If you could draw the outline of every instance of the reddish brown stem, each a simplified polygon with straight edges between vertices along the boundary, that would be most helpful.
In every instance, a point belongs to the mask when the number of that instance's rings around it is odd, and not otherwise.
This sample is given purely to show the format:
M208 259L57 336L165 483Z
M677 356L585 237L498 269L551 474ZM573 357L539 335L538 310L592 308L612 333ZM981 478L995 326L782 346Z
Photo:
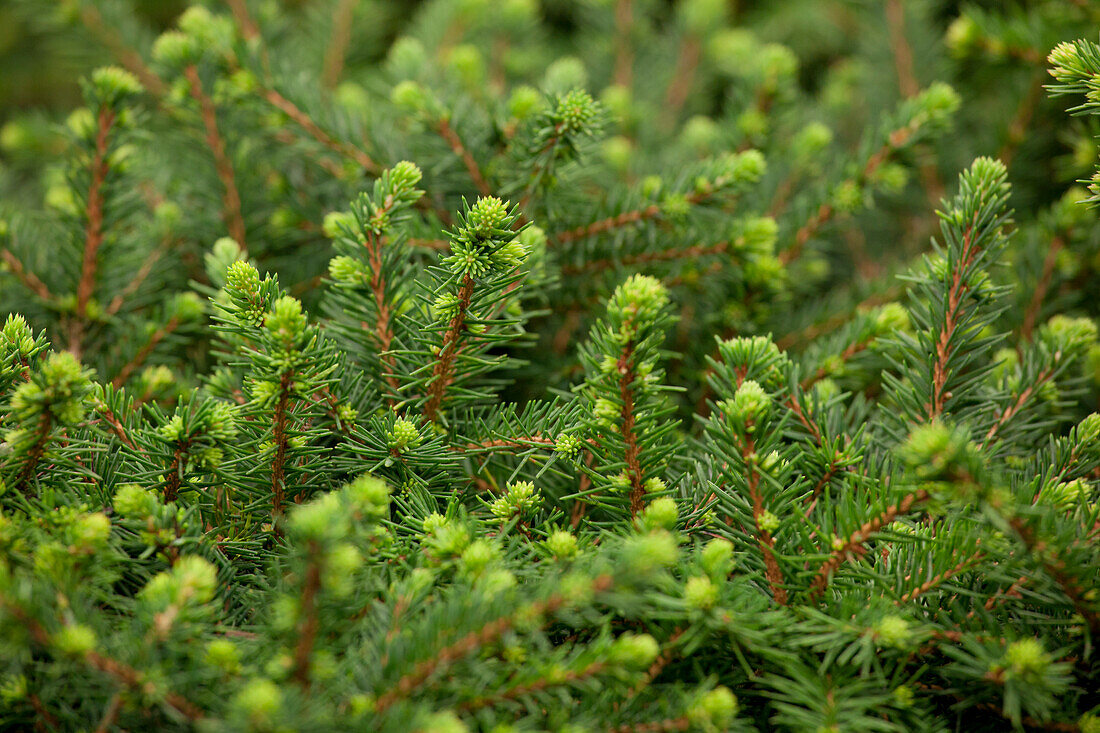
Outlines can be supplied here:
M178 497L179 489L181 485L181 477L182 465L186 452L186 444L179 444L174 452L173 459L166 473L166 479L164 489L164 500L166 503L175 501Z
M562 265L562 275L571 275L589 272L601 272L616 267L684 259L694 259L700 257L721 254L727 251L730 246L730 241L724 241L712 244L700 244L684 248L673 248L652 252L645 252L631 255L627 255L617 259L605 259L588 261L578 265Z
M455 154L463 163L471 179L482 196L491 196L491 188L484 177L478 164L457 133L450 124L448 118L444 117L438 121L436 128L441 137L445 140Z
M123 366L112 381L112 385L117 389L125 385L135 370L141 367L159 343L176 330L180 324L179 319L173 315L165 325L157 329L150 337L146 344L136 353L132 359Z
M837 212L830 203L824 202L797 231L792 246L779 255L780 262L786 266L800 256L805 245L823 225L829 222ZM894 130L889 135L886 143L877 151L869 157L862 170L853 182L858 184L867 180L896 152L913 136L919 127L916 121L907 126Z
M1069 599L1077 612L1085 621L1092 635L1100 635L1100 613L1090 605L1089 596L1093 592L1082 588L1076 578L1072 576L1065 562L1055 554L1046 542L1036 537L1030 526L1022 518L1014 517L1009 520L1009 524L1031 552L1038 556L1047 572L1061 588L1063 592Z
M998 419L990 428L982 443L983 447L989 445L996 437L1001 428L1010 421L1039 390L1048 381L1053 377L1054 369L1047 367L1037 376L1034 382L1023 389L1012 404L1008 406Z
M630 498L631 517L636 517L644 507L645 488L643 482L644 478L639 459L640 452L635 431L636 421L633 385L635 378L633 363L633 343L628 343L617 363L617 368L620 375L619 384L620 399L622 403L621 414L621 434L626 445L624 457L631 485Z
M87 202L87 217L81 275L77 288L75 313L70 328L70 350L79 357L82 352L82 342L88 303L94 293L99 249L103 241L103 207L104 203L103 188L109 167L107 158L109 133L116 118L115 112L104 105L97 117L97 130L94 155L91 167L91 180Z
M948 293L943 326L936 344L936 352L931 385L932 392L930 401L926 405L928 420L934 420L942 414L947 397L946 388L950 355L950 345L958 325L959 310L964 296L969 287L962 279L962 273L970 264L976 253L972 247L973 223L965 231L963 239L961 262L953 269L952 280Z
M861 527L851 534L843 546L833 552L820 568L810 586L810 599L815 600L824 592L834 572L849 558L862 556L866 551L864 544L883 526L892 522L896 518L909 512L915 506L929 499L931 495L922 489L907 495L898 503L889 507L880 515L864 523Z
M109 407L97 398L94 403L94 409L107 423L122 443L132 450L136 450L136 446L127 433L122 423Z
M95 733L109 733L114 726L122 706L122 697L120 693L116 692L110 699L106 709L100 721L95 730Z
M855 342L848 345L839 356L840 362L845 363L858 354L868 349L873 339ZM829 375L830 371L824 366L817 369L814 373L803 380L800 385L803 390L808 390L815 384Z
M287 434L289 391L292 376L289 372L282 375L278 400L273 417L273 438L275 446L275 453L272 464L272 478L271 483L273 498L272 510L274 519L282 515L286 498L285 465L289 439Z
M295 651L292 678L305 689L310 687L310 665L312 652L318 629L319 623L316 605L316 598L321 586L320 550L314 542L309 549L310 560L307 567L301 596L300 611L299 637Z
M468 634L452 644L440 650L431 658L418 663L414 669L403 677L376 701L375 712L382 713L399 700L407 696L436 671L474 652L497 639L512 628L516 618L532 619L545 617L565 605L566 599L560 595L554 595L546 600L533 603L521 612L511 616L502 617L487 623L479 630ZM612 586L611 576L601 575L592 582L592 590L598 593L606 590Z
M52 295L46 285L32 272L25 269L21 261L11 252L5 248L0 248L0 258L8 267L10 272L29 290L44 301L52 300Z
M366 172L372 175L379 175L382 167L370 157L367 153L356 147L337 140L322 129L304 112L274 89L267 88L262 91L263 98L269 103L281 111L313 138L323 146L343 156L350 158Z
M148 67L140 54L125 44L115 30L109 27L94 4L81 4L80 9L80 16L84 26L106 46L122 66L135 75L146 89L156 97L165 94L166 86L159 76Z
M566 672L552 681L546 677L523 685L518 685L489 696L484 696L467 701L458 706L458 710L465 712L476 710L506 700L514 700L526 695L538 692L551 686L564 686L574 682L595 676L607 668L607 663L598 661L592 663L580 670Z
M615 58L613 79L615 84L627 88L632 87L634 57L632 41L633 13L632 0L617 0L614 11L615 33Z
M699 39L694 33L687 33L681 43L674 73L666 90L665 99L665 108L663 112L665 125L670 128L675 124L691 90L694 74L699 62L701 47Z
M322 84L327 90L335 87L342 73L346 56L346 52L350 41L355 9L359 0L340 0L333 14L333 18L330 38L324 58L322 77Z
M1044 260L1042 272L1037 282L1023 320L1020 330L1020 338L1024 341L1030 341L1044 300L1049 289L1057 262L1058 255L1065 245L1065 239L1060 235L1055 235L1052 239Z
M22 489L34 475L36 467L44 455L53 423L51 415L48 411L44 411L39 419L39 425L34 442L28 452L23 466L16 477L14 484Z
M748 472L747 479L758 542L765 561L765 574L775 600L781 605L786 605L788 600L787 592L784 586L784 579L774 551L774 539L769 531L759 525L765 510L763 504L763 496L759 489L759 475L755 466L755 441L751 434L746 433L741 445L742 459Z
M905 12L902 0L887 0L885 4L885 11L899 87L903 96L907 98L915 96L919 91L919 85L916 79L912 49L905 34Z
M960 561L953 567L938 574L901 596L895 603L899 605L910 601L962 572L984 557L984 553L978 551Z
M190 85L190 93L199 105L207 143L214 157L216 171L223 187L223 215L229 234L239 245L243 253L247 251L245 224L243 218L240 195L236 183L234 169L228 156L223 138L218 129L216 110L212 100L204 91L197 69L193 64L184 69Z
M467 275L463 280L458 293L455 313L450 322L448 331L445 333L442 346L435 362L423 414L430 423L435 421L448 387L453 379L454 359L464 330L467 313L473 293L474 281Z
M691 722L687 716L683 717L643 723L626 724L609 729L607 733L665 733L671 731L685 731L690 728Z

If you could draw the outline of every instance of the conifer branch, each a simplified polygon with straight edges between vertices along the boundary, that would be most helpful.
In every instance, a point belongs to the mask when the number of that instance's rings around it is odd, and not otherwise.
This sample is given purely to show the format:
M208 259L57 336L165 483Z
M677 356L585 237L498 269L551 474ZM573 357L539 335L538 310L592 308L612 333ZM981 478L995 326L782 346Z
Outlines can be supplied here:
M683 248L673 248L624 256L617 259L610 258L586 261L578 265L566 264L561 267L562 275L572 275L590 272L599 272L621 266L627 266L685 259L686 260L726 253L732 243L726 240L712 244L699 244Z
M434 364L423 414L429 422L435 422L447 389L453 378L454 361L465 327L465 322L475 283L472 278L466 275L458 292L455 313L451 319L440 350Z
M88 304L94 292L99 250L103 240L103 215L104 197L103 188L108 172L108 136L116 117L115 111L104 104L98 112L94 155L91 166L91 180L87 201L87 217L81 274L76 293L76 308L70 328L69 350L79 357L83 349L82 343Z
M1057 549L1050 546L1048 542L1038 538L1025 520L1017 516L1009 518L1008 523L1031 553L1038 557L1046 571L1062 590L1077 612L1085 621L1092 635L1100 635L1100 612L1093 608L1089 600L1095 592L1081 587L1077 579L1071 574L1065 561L1057 555Z
M752 505L752 512L758 543L764 558L766 576L774 599L781 605L787 605L788 596L783 575L775 554L775 542L771 532L761 526L761 519L764 514L763 497L759 487L760 477L755 465L756 457L755 440L750 432L746 431L740 441L741 457L747 470L746 478Z
M178 329L181 324L179 317L173 315L166 323L151 334L147 342L138 351L119 371L112 381L112 386L118 389L128 382L134 371L143 366L150 354L154 351L158 344Z
M689 729L691 725L690 719L686 716L675 718L671 718L658 721L642 723L626 724L609 729L608 733L664 733L672 731L685 731Z
M695 33L689 31L681 41L679 49L674 73L666 89L664 115L666 126L674 125L679 116L681 111L690 94L696 69L698 65L701 53L701 43Z
M1033 291L1020 328L1020 337L1022 341L1030 341L1044 301L1052 281L1059 253L1065 246L1065 239L1061 234L1056 234L1051 241L1044 259L1042 271Z
M972 245L972 241L977 212L974 219L963 234L961 260L952 270L952 279L946 297L944 321L936 341L931 386L931 399L926 405L927 419L931 421L941 416L947 396L945 392L951 354L950 346L958 326L959 310L969 286L963 279L963 273L969 266L977 253Z
M919 91L919 85L916 79L912 49L906 36L905 27L905 10L902 0L886 0L885 7L886 18L898 81L901 94L905 97L914 97Z
M961 560L954 566L934 576L920 585L908 591L895 602L897 606L908 602L936 587L969 568L986 556L983 552L977 551Z
M645 495L643 472L639 460L638 438L635 432L635 421L633 384L636 378L633 363L633 343L626 343L617 363L617 370L620 375L618 384L621 403L620 417L621 421L620 428L626 447L624 458L630 480L630 511L633 518L645 507L643 503Z
M246 232L242 212L242 206L233 166L228 156L223 138L219 131L216 112L213 102L203 89L197 68L193 65L188 65L184 71L190 86L190 93L199 105L207 143L213 154L217 173L223 187L223 217L230 236L237 242L243 254L247 252Z
M93 409L104 419L111 430L122 443L132 450L137 450L136 446L119 419L109 407L108 405L98 398L95 398L93 402Z
M358 0L339 0L333 14L331 31L324 58L321 80L323 86L327 89L332 89L337 85L343 70L348 46L350 42L355 10L358 4Z
M1038 394L1042 387L1053 378L1056 370L1052 367L1047 367L1036 376L1034 382L1023 389L1016 397L1012 404L1008 406L989 429L982 443L983 448L992 443L1002 428L1016 416L1033 397Z
M108 25L95 5L90 3L80 3L80 18L85 27L103 43L122 66L135 75L149 92L158 97L163 96L166 91L166 86L162 79L147 65L139 53L126 45L115 30Z
M310 687L310 669L312 652L319 626L318 611L316 607L316 597L321 587L321 568L320 549L315 542L310 544L308 551L308 561L300 601L299 612L301 619L298 630L298 642L295 649L292 677L304 690Z
M616 0L614 10L615 42L615 54L613 78L613 84L629 88L633 80L633 72L634 56L632 39L633 21L633 0Z
M364 151L357 147L343 142L336 139L324 130L307 114L292 102L273 88L264 88L261 93L264 99L273 106L285 114L316 141L326 148L353 161L368 174L378 176L383 168Z
M492 192L477 162L450 123L448 119L444 114L436 123L436 128L439 134L450 147L452 151L463 163L473 183L482 196L489 196Z
M546 677L537 680L500 691L492 695L483 696L464 702L457 706L458 711L469 712L506 700L516 700L524 696L541 691L549 687L563 687L577 681L593 677L604 671L608 666L607 662L596 661L579 670L570 670L553 679Z
M44 301L51 301L53 297L47 286L32 272L26 269L18 258L9 249L0 247L0 257L7 266L10 271L22 285Z
M858 175L849 179L844 183L859 184L870 179L879 168L908 143L921 127L921 120L916 118L908 124L892 131L887 137L887 142L869 157ZM827 201L822 203L796 231L793 244L779 255L779 259L782 264L787 265L800 257L805 245L822 227L833 219L837 212L832 203Z
M273 428L274 454L271 471L272 511L273 518L278 518L283 514L286 497L285 467L287 450L289 445L288 426L289 392L292 380L292 373L288 371L283 374L279 386L278 398L273 417ZM279 531L276 524L276 532Z
M932 495L926 490L920 489L906 495L901 501L889 507L881 514L865 522L860 528L853 532L839 549L833 551L829 558L820 567L809 588L809 596L811 600L816 600L823 594L835 571L848 559L861 556L866 553L865 543L883 526L890 523L899 516L906 514L916 506L930 499Z
M566 598L558 593L545 600L532 603L514 614L498 618L485 624L480 630L469 633L450 645L440 650L431 658L418 663L413 670L401 678L384 694L377 699L375 711L383 712L399 700L406 697L435 672L493 642L514 627L516 619L542 619L566 605ZM605 591L612 587L613 579L607 575L600 575L592 581L591 588L596 594Z

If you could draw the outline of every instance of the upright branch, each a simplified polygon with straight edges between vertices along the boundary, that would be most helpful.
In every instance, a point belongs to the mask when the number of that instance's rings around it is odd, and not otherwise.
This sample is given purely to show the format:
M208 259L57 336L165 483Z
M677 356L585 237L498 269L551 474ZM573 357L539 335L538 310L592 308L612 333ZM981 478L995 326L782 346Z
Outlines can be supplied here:
M849 536L820 566L809 587L810 600L816 600L823 594L834 573L844 562L861 557L867 552L865 543L884 526L892 522L898 517L913 511L915 507L930 499L931 495L927 490L919 489L906 495L901 501L892 505L879 515L867 521Z
M465 331L467 315L475 285L471 277L466 274L461 282L456 298L454 313L450 320L437 358L434 363L426 401L423 412L427 420L435 421L453 376L455 355Z
M116 118L116 112L105 104L98 112L93 157L91 167L91 178L87 199L86 220L81 275L77 286L75 314L71 325L69 342L71 351L79 357L82 351L82 343L88 304L95 290L99 250L103 241L104 193L103 189L109 168L107 159L109 134Z
M669 450L667 435L674 423L668 420L669 407L663 395L660 346L672 321L667 289L652 277L633 275L615 290L608 305L606 322L596 323L582 352L587 374L583 392L589 405L585 421L594 457L593 465L585 467L585 473L610 497L621 496L631 519L637 517L645 507L648 496L663 491L662 469Z
M867 157L860 169L835 187L833 196L821 203L795 232L791 246L780 254L780 262L787 264L799 258L805 246L825 224L833 220L836 215L848 210L851 204L849 193L861 191L874 177L877 171L900 152L921 141L936 131L944 128L959 105L959 98L952 89L942 84L933 84L923 92L903 102L897 116L901 118L900 124L895 124L885 136L885 141Z
M492 192L490 187L484 176L478 163L452 126L447 116L442 116L438 121L436 128L440 135L447 143L455 154L463 163L471 179L481 196L490 196Z
M183 72L188 80L190 93L199 105L207 143L214 157L216 171L223 187L223 215L229 234L238 244L243 252L247 252L246 231L242 211L242 206L233 165L229 158L223 138L219 131L216 110L212 100L204 91L196 66L192 64L187 66Z
M518 267L526 260L527 252L523 231L518 236L513 228L519 218L518 211L495 197L481 197L462 214L459 223L450 231L451 252L441 259L443 277L433 291L438 295L432 307L435 322L428 327L442 331L441 341L431 351L431 368L426 378L417 381L423 391L422 406L424 417L436 422L450 398L449 388L460 377L469 378L491 366L493 362L483 358L486 342L491 337L487 323L501 315L506 297L517 287ZM470 338L472 319L481 318L476 329L481 338L475 341ZM491 306L479 315L475 315L475 305L482 301ZM461 375L458 366L460 359L468 366Z

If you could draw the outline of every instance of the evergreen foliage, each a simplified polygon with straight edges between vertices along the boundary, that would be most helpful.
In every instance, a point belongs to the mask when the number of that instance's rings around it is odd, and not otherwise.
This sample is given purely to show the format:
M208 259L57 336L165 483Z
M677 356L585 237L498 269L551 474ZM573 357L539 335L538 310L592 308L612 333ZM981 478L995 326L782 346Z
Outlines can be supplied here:
M828 2L733 15L724 2L427 2L412 13L341 0L281 13L273 2L194 5L155 40L106 23L125 3L73 1L64 8L118 58L87 76L82 106L49 136L65 138L63 160L43 174L15 166L3 174L0 304L12 311L0 330L0 722L8 730L733 731L1100 730L1100 501L1100 348L1090 283L1100 267L1100 179L1091 135L1100 112L1100 44L1072 38L1098 11L1073 0L935 16L931 4L884 3L901 97L872 121L855 93L876 69L873 43L824 74L799 65L815 52L769 40L774 26L813 24ZM917 86L906 19L924 35L940 30L960 72L1043 62L1080 121L1052 134L1034 97L1008 122L998 157L980 156L995 129L963 134L980 113L965 84ZM1060 135L1073 154L1037 177L1027 163ZM5 128L8 148L36 149L34 124ZM28 203L18 181L43 189L46 212ZM954 183L940 178L963 148L969 159ZM932 245L925 207L939 200ZM855 22L876 16L862 6L845 10Z

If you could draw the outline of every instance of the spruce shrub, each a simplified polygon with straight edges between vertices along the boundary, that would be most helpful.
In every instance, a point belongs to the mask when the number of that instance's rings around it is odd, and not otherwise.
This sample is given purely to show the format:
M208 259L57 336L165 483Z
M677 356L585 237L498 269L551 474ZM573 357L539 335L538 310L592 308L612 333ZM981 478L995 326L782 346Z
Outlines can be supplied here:
M719 731L1099 730L1100 415L1093 414L1100 374L1094 278L1100 265L1100 177L1091 180L1100 102L1100 45L1069 39L1100 18L1091 4L1071 1L951 15L887 0L881 9L823 2L747 10L735 18L724 2L429 2L416 10L342 0L296 10L234 0L224 10L195 4L153 42L108 22L121 4L70 2L61 10L118 56L82 83L86 103L55 129L21 120L4 128L12 164L3 174L0 300L13 311L0 330L0 716L5 730ZM828 57L828 11L889 22L896 104L881 113L883 65L871 40L823 71L799 64ZM1014 100L1012 89L982 89L982 76L1024 64L1029 79L1049 49L1050 94L1066 96L1078 120L1051 127L1041 85L1007 121L982 117ZM934 67L918 63L933 31L943 34L962 93L942 82L913 85ZM798 51L771 39L779 27L813 30L826 35ZM956 181L942 173L967 156Z

